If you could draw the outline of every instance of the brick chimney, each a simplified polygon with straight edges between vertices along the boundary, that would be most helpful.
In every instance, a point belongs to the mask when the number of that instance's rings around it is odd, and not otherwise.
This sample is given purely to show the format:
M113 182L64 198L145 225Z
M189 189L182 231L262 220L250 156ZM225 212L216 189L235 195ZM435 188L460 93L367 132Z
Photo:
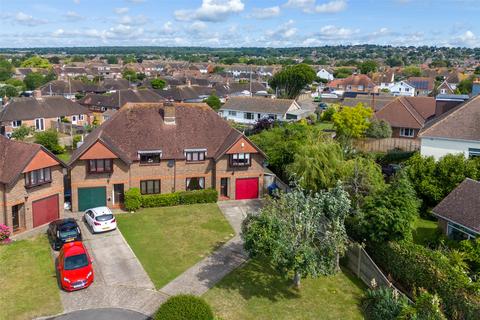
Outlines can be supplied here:
M175 125L175 106L172 104L174 103L166 102L164 105L164 123L167 125Z

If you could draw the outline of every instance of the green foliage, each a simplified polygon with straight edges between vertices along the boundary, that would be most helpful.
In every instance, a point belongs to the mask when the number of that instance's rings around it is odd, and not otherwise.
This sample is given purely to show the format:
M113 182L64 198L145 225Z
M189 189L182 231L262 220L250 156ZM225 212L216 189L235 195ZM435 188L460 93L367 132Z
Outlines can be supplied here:
M166 84L166 81L162 79L158 78L157 78L150 80L150 83L153 89L161 89L165 88Z
M360 71L363 74L367 74L373 72L375 72L378 68L378 64L376 61L372 60L369 60L365 61L359 65Z
M402 72L405 77L420 77L422 74L422 72L420 68L416 66L408 66L404 68Z
M72 142L73 145L71 146L75 149L76 149L79 142L82 141L82 136L80 135L74 135Z
M407 173L418 195L424 202L425 206L432 207L436 205L456 187L460 183L466 178L478 179L480 175L480 164L478 159L466 159L463 154L451 155L446 155L436 162L433 157L423 157L417 153L406 162L407 168Z
M47 130L42 132L37 132L35 135L35 143L40 144L42 145L53 153L56 154L60 154L64 152L64 148L59 144L59 138L58 134L59 133L52 129L51 130Z
M420 204L417 198L414 190L408 179L404 174L400 174L387 188L366 198L360 214L355 217L358 231L362 238L366 240L370 243L382 243L386 241L399 240L411 238L413 224L418 215Z
M399 319L410 320L448 320L444 314L441 309L440 304L440 300L437 295L428 293L426 290L421 290L421 294L417 296L413 305L406 304Z
M5 84L7 84L15 87L20 90L23 90L24 88L24 84L22 80L18 79L16 79L12 78L5 81Z
M469 78L462 80L459 82L455 91L458 94L470 94L472 91L473 83L473 79L474 78L470 77Z
M32 72L25 76L24 81L25 86L27 90L34 90L36 89L45 83L45 77L42 73Z
M315 192L335 186L342 175L341 170L343 163L343 153L338 143L332 140L323 140L316 137L309 137L309 139L303 143L294 156L294 161L287 167L287 171L292 179L297 180L302 187Z
M214 94L211 94L209 97L204 100L204 102L208 104L213 110L217 111L219 110L221 106L221 102L219 98L219 97Z
M75 55L71 57L71 62L85 62L85 57L81 55Z
M279 90L281 96L287 98L291 99L295 99L300 93L303 88L314 81L316 77L316 73L313 68L305 64L297 64L299 65L289 66L284 68L279 72L274 75L270 81L270 86L275 89Z
M187 205L185 204L207 203L215 203L218 199L218 192L214 189L203 189L205 190L201 190L187 191L179 192L179 200L180 204Z
M141 207L142 201L142 197L139 188L131 188L125 192L124 195L124 206L127 211L136 211Z
M133 70L129 69L125 69L122 73L122 77L127 80L131 82L136 82L138 80L137 75L137 73Z
M213 70L213 73L220 73L224 72L224 68L219 66L215 66Z
M107 63L110 64L116 64L118 63L118 59L117 57L113 55L109 55L107 58Z
M434 59L429 65L430 68L448 67L452 66L451 65L451 64L448 60Z
M480 238L475 240L465 240L460 242L459 249L464 255L464 261L468 264L468 269L473 278L479 281L480 279Z
M390 138L392 134L392 129L389 123L384 120L378 120L374 118L370 122L370 124L368 128L365 133L366 136L372 138L380 139L381 138Z
M145 208L158 207L173 206L178 205L180 204L180 200L179 193L169 193L165 194L147 195L142 195L141 198L141 207Z
M329 105L326 110L322 112L321 116L321 120L324 121L332 121L333 115L337 112L337 108L335 106L331 105Z
M406 241L379 244L369 252L386 273L390 274L403 288L413 294L417 288L423 288L429 292L437 294L441 301L442 308L449 319L463 319L468 320L478 319L478 314L480 314L480 296L478 292L478 284L473 283L463 271L458 269L451 265L451 261L443 254L437 250L432 250L416 244Z
M19 94L16 88L16 87L9 85L5 85L0 87L0 97L6 97L4 96L11 97L15 97Z
M383 320L398 319L406 305L408 304L408 300L395 289L387 287L379 287L381 288L368 289L362 302L362 307L367 320Z
M363 106L364 105L360 103L353 107L344 107L339 111L335 113L332 117L333 122L337 132L340 135L347 138L359 138L365 135L366 130L370 127L370 119L374 111L371 108Z
M353 73L353 71L349 68L338 68L334 70L334 77L337 78L346 78L352 75Z
M21 125L21 126L15 129L14 130L12 133L12 138L14 138L16 140L22 141L28 136L32 133L33 129L24 125Z
M21 63L21 67L30 68L51 68L51 66L52 66L48 60L37 55L38 56L33 56L27 59Z
M242 233L245 243L244 247L252 257L265 257L282 273L294 272L294 284L298 287L302 277L334 274L338 269L338 258L344 254L347 238L344 225L344 220L350 208L350 202L347 194L339 185L329 192L309 193L298 187L287 193L280 193L277 199L270 199L259 214L249 214L242 225Z
M162 304L155 314L154 317L155 320L214 320L214 315L210 306L202 298L191 295L178 295L169 298L166 302Z
M7 60L3 58L0 57L0 81L5 81L9 79L10 79L13 74L14 70L14 66Z

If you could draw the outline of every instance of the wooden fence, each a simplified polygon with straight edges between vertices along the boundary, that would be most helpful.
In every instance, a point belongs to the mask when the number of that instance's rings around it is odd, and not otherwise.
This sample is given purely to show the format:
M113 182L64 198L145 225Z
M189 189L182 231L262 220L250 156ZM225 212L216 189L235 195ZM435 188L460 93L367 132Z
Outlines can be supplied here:
M420 149L420 139L396 138L389 138L379 139L365 138L363 139L358 139L354 141L354 146L358 149L365 152L387 152L394 149L398 150L407 151L416 151Z

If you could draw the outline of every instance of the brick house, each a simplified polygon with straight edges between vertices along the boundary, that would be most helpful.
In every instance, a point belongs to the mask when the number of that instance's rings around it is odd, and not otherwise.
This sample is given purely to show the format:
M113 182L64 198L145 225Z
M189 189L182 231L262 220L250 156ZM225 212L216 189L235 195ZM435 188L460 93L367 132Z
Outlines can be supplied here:
M334 90L342 90L346 92L351 92L368 93L377 92L378 89L374 82L366 75L362 74L354 74L346 78L331 80L326 86Z
M216 188L221 199L238 199L259 198L263 189L264 153L260 150L240 132L233 128L210 108L204 104L154 103L128 103L88 136L83 144L76 151L69 162L72 194L72 211L81 211L93 206L106 205L113 208L122 206L124 191L135 186L144 194L153 194L209 188Z
M64 171L65 165L45 148L39 145L10 140L0 135L0 223L5 224L13 229L14 233L19 233L45 224L60 217L63 211Z

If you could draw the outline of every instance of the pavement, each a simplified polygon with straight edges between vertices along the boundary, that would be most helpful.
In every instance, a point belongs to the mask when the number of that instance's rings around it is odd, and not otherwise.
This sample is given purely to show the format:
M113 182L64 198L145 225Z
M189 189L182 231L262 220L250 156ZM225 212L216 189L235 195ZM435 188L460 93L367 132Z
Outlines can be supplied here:
M106 308L104 309L93 309L89 310L75 311L71 313L65 314L55 317L48 319L63 320L121 320L147 320L151 319L150 317L140 313L133 311L124 309L112 308Z
M168 297L155 290L154 285L122 235L118 229L113 231L93 235L83 220L81 214L71 214L78 220L83 236L83 242L93 259L94 277L94 282L88 289L72 292L61 291L61 300L65 313L81 310L103 308L119 308L132 310L145 314L152 314Z

